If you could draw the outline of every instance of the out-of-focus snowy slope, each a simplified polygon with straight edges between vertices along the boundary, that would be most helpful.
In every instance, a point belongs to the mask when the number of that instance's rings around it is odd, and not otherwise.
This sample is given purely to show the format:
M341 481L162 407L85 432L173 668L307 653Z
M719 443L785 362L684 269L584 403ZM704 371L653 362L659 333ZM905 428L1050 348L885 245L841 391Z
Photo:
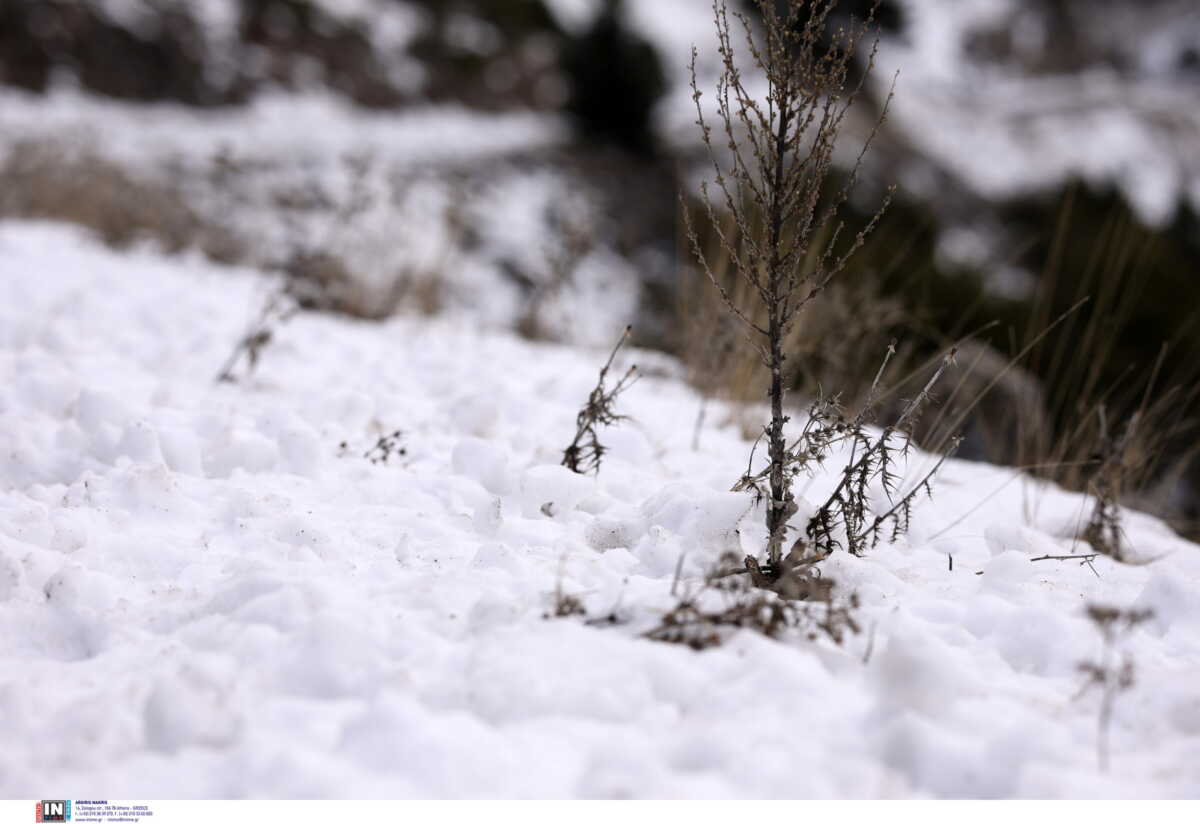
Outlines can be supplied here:
M1075 38L1088 44L1063 43L1039 4L1016 0L902 0L910 21L904 38L891 40L881 49L877 81L883 85L899 72L892 122L920 152L979 195L996 200L1053 189L1072 177L1117 188L1147 224L1169 223L1181 203L1200 211L1200 71L1185 66L1187 50L1200 50L1200 18L1192 3L1161 0L1147 3L1099 2L1093 14L1072 8L1079 20ZM920 191L920 180L905 181Z
M303 260L330 260L343 281L327 285L350 288L356 296L347 311L368 316L389 314L398 302L412 306L412 283L423 281L436 291L436 308L469 311L482 326L510 328L535 322L541 335L594 345L610 339L612 327L633 321L641 299L643 272L616 250L611 227L590 184L556 161L567 131L560 118L532 113L486 113L454 105L413 107L396 114L372 113L326 95L264 95L245 107L211 111L168 105L127 104L66 91L43 96L0 90L0 166L7 162L12 190L0 194L11 215L46 213L65 220L107 211L124 213L124 199L155 195L183 216L166 233L221 236L220 255L252 265L306 277ZM114 174L133 181L123 194L105 188ZM571 231L587 243L570 257L563 251ZM163 240L138 222L156 224L142 215L128 221L145 236ZM65 174L90 183L71 190L60 181ZM63 191L86 205L63 207Z
M1021 0L895 0L903 28L882 36L871 87L878 101L896 84L886 131L906 146L893 170L909 193L935 201L946 184L943 175L973 194L994 202L1053 190L1072 178L1116 187L1149 225L1168 223L1181 203L1200 211L1200 20L1189 0L1115 1L1071 8L1073 43L1061 42L1049 5ZM682 146L696 141L695 110L686 70L693 45L699 49L700 89L712 90L719 65L712 41L711 5L683 0L630 4L629 19L658 49L676 84L661 110L662 129L672 142ZM871 124L869 117L855 127L862 137ZM570 0L557 0L552 5L575 6ZM854 161L857 147L844 160Z
M640 638L670 604L677 564L688 587L726 550L756 552L764 535L749 498L728 492L751 446L711 408L698 452L690 447L699 400L662 360L620 400L632 420L604 434L611 449L598 480L570 475L557 462L605 352L526 343L505 333L479 332L453 312L436 319L402 316L380 325L302 314L280 329L252 381L219 386L212 377L262 297L260 280L189 256L166 257L143 247L119 254L64 226L0 224L0 740L0 795L30 798L50 788L74 797L272 797L1173 796L1200 795L1200 551L1149 518L1129 515L1127 533L1145 565L1033 563L1031 557L1069 553L1084 500L985 466L949 462L908 537L859 559L837 554L824 571L860 597L864 633L839 646L792 637L776 642L745 632L704 653ZM1082 612L1090 601L1157 612L1129 641L1139 680L1114 706L1111 773L1096 765L1098 694L1081 696L1077 662L1100 655L1099 637ZM599 618L615 610L620 624L544 618L559 586ZM400 428L407 454L376 466L359 457L383 434ZM803 490L814 501L834 482L834 469Z

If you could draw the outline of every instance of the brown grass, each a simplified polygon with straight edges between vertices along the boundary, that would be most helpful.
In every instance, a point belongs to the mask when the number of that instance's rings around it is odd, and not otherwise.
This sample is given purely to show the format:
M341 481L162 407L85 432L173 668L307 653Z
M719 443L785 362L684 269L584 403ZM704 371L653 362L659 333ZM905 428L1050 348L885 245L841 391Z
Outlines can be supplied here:
M13 146L0 169L0 217L66 221L92 230L109 245L122 248L140 239L153 240L169 251L197 248L219 263L243 260L247 251L242 241L226 229L206 221L187 205L181 192L166 185L137 178L94 154L54 142L22 141Z

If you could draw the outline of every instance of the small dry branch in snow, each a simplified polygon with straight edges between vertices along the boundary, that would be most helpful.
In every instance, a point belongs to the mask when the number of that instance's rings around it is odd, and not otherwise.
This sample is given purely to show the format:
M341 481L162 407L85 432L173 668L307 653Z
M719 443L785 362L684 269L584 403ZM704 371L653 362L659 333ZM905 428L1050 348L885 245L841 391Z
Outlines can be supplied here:
M311 304L320 297L316 288L311 284L290 278L285 284L271 291L217 375L217 382L234 382L238 380L235 371L242 360L246 363L244 377L252 376L257 367L264 349L274 340L277 328L299 313L305 305Z
M626 417L615 413L616 399L635 382L638 374L636 365L630 366L623 376L609 389L606 385L608 373L619 350L632 334L632 327L627 326L600 372L598 381L577 417L575 435L571 443L564 451L562 465L579 474L598 473L605 450L599 439L599 429L619 422Z

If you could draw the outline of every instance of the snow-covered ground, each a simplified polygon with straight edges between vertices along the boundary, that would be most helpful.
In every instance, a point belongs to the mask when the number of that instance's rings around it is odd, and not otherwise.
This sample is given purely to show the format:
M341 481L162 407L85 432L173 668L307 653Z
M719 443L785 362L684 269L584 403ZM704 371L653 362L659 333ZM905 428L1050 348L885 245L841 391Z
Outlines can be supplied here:
M525 342L501 332L480 332L460 315L397 318L381 325L303 314L280 329L253 380L230 386L212 380L265 290L252 273L143 248L120 254L65 226L0 223L0 741L0 796L33 797L51 788L70 797L567 797L1200 796L1200 551L1152 519L1130 514L1125 526L1142 564L1030 562L1034 556L1070 553L1084 500L989 467L951 461L905 537L860 559L838 554L823 569L860 598L863 632L839 646L798 636L773 641L745 630L704 653L641 638L671 604L677 565L687 588L727 549L757 551L764 533L749 498L728 491L750 448L726 414L710 409L698 451L690 445L699 400L661 357L620 401L632 420L606 433L612 449L597 480L570 475L557 462L605 353ZM1154 609L1156 616L1127 639L1138 682L1114 704L1110 772L1097 766L1098 692L1084 693L1077 663L1101 656L1100 636L1083 613L1086 603ZM545 616L560 589L616 624ZM376 465L360 457L382 434L401 429L406 454ZM833 481L833 469L804 491L813 500Z

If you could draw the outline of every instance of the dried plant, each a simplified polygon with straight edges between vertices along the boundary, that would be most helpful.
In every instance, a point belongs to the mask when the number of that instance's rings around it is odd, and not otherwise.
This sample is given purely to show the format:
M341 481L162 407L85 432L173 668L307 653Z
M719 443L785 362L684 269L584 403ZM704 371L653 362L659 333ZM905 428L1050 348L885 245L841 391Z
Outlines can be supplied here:
M854 422L846 417L837 397L821 398L811 403L801 435L785 450L784 469L789 485L794 478L803 472L813 472L822 465L834 447L852 437ZM746 473L730 488L733 492L751 491L760 503L770 493L766 486L773 470L770 465L757 472L753 471L754 456L758 443L752 449Z
M908 401L897 418L875 435L867 427L875 403L875 389L863 410L850 425L851 451L838 484L808 522L806 533L816 553L825 555L840 547L856 555L877 544L885 528L890 525L890 537L893 541L909 528L912 506L921 492L932 495L932 479L944 462L957 448L959 440L953 440L931 468L908 491L901 494L897 465L911 456L912 445L911 428L921 412L930 402L933 388L953 361L955 352L951 350L917 395ZM887 510L872 518L870 489L878 481L891 504ZM887 363L886 358L880 372L881 377Z
M544 621L554 618L587 617L587 611L582 600L579 596L565 592L563 585L566 569L566 556L563 556L560 560L553 598L553 609L542 614ZM611 614L612 620L601 619L599 623L616 623L615 611Z
M841 547L857 555L876 545L886 532L892 541L908 529L913 505L922 492L931 495L933 478L958 445L958 439L952 439L931 468L902 493L898 466L912 456L912 429L924 408L931 402L933 389L954 360L954 349L943 357L941 363L916 396L907 401L894 421L878 431L871 430L881 396L881 381L896 350L893 343L878 370L859 413L849 417L836 398L821 398L811 404L802 433L783 452L783 470L789 486L800 473L812 474L822 466L836 447L848 447L849 453L838 484L807 522L806 536L797 540L786 557L755 568L767 581L786 576L794 558L804 558L806 563L816 562ZM750 466L731 491L752 491L760 501L770 492L765 488L772 467L753 472L753 449ZM878 484L886 497L887 509L872 517L871 489ZM785 513L788 519L799 510L793 501Z
M635 382L638 374L636 365L631 366L611 389L606 387L607 375L618 352L631 335L632 327L627 326L600 372L598 381L577 417L575 435L571 443L564 451L562 465L579 474L598 473L606 449L599 441L599 428L613 425L626 417L615 412L615 403L618 397Z
M575 595L565 593L562 586L562 577L560 573L554 594L553 610L542 615L543 619L577 617L587 617L587 611L581 599Z
M361 453L356 452L359 447L352 449L349 441L344 440L339 443L337 454L339 458L345 458L355 454L375 465L386 465L393 458L403 458L407 456L408 450L403 440L403 431L399 429L380 435L372 446Z
M1102 636L1103 650L1099 661L1084 661L1079 664L1079 669L1088 679L1080 695L1096 687L1102 692L1098 723L1097 751L1100 768L1107 771L1109 760L1109 731L1115 699L1122 693L1129 690L1134 685L1135 665L1130 653L1118 649L1122 641L1139 625L1153 617L1153 610L1122 609L1090 603L1085 612Z
M1099 553L1091 553L1089 554L1055 555L1045 555L1029 559L1033 563L1044 561L1077 561L1079 565L1088 567L1096 577L1100 577L1094 565L1095 560L1099 557ZM952 566L952 555L951 560Z
M1115 547L1112 515L1121 518L1115 504L1129 505L1166 519L1175 529L1196 535L1194 492L1200 452L1200 369L1194 324L1167 320L1178 311L1163 304L1178 295L1178 283L1167 277L1170 240L1144 227L1121 205L1101 204L1073 183L1065 192L1055 216L1056 229L1044 239L1044 259L1025 332L1026 339L1071 301L1077 302L1059 329L1032 347L1027 366L1041 381L1041 399L1050 424L1034 438L1022 437L1015 463L1039 467L1036 473L1064 487L1114 502L1083 514L1081 521L1094 523L1091 537Z
M821 294L820 311L806 314L802 321L793 325L783 343L785 357L784 388L811 396L820 395L826 387L835 387L841 403L856 409L865 399L879 364L873 353L883 351L891 340L904 331L906 342L892 359L893 367L907 372L918 366L919 337L908 332L921 326L923 321L899 299L883 292L884 266L878 262L880 241L877 235L851 261L844 277L831 281ZM742 323L726 309L720 293L701 270L681 266L676 293L676 336L673 347L687 369L688 381L706 398L720 398L740 403L755 402L765 395L770 382L755 351L743 341ZM768 325L768 311L752 294L753 287L734 271L715 234L701 225L697 230L711 270L731 299L759 326ZM726 216L723 231L733 233L737 226ZM703 216L697 207L691 207L691 220Z
M1127 472L1126 453L1136 434L1139 416L1136 412L1123 426L1119 435L1111 431L1105 410L1103 406L1098 409L1099 425L1098 451L1093 458L1091 478L1088 484L1088 490L1094 498L1092 512L1080 536L1096 551L1119 561L1127 560L1122 535L1120 501Z
M373 464L386 464L393 455L401 458L407 456L407 449L403 444L403 430L396 430L379 437L375 445L362 455Z
M708 221L737 276L750 286L751 303L765 308L767 322L755 321L752 308L738 302L713 270L685 207L686 230L694 253L770 375L771 420L766 433L769 460L768 563L773 569L781 563L787 522L795 507L788 473L784 402L785 340L801 312L845 266L875 226L888 202L850 242L839 247L842 223L837 217L856 183L862 161L887 112L887 102L843 184L830 195L826 192L833 170L835 147L845 116L858 97L874 65L875 46L858 81L852 83L854 56L874 17L838 30L830 42L824 37L827 21L838 0L788 0L782 13L773 0L758 1L763 23L760 35L748 17L728 10L723 0L715 0L714 14L722 71L716 87L716 117L724 137L717 138L702 105L696 69L697 51L693 50L691 83L702 137L714 165L717 194L701 186ZM735 51L732 17L738 20L745 36L746 51L767 83L766 99L758 100L747 87ZM714 196L733 220L734 230L725 231Z
M1094 450L1082 464L1080 486L1094 498L1090 515L1079 536L1098 552L1123 562L1130 560L1122 526L1122 503L1134 493L1144 490L1166 455L1172 453L1171 446L1195 427L1195 420L1188 420L1186 409L1193 406L1197 390L1175 387L1150 402L1161 360L1161 356L1146 386L1139 406L1127 417L1115 425L1110 418L1107 405L1102 401L1097 404L1079 434L1088 434ZM1187 456L1179 456L1180 467L1186 465ZM1092 428L1085 425L1094 420Z
M724 556L697 591L682 594L674 607L663 615L659 624L644 635L652 640L685 645L698 651L720 645L737 629L748 629L776 640L792 630L813 641L822 635L840 645L848 633L858 633L860 628L852 613L859 605L854 594L843 600L834 599L835 584L809 569L772 582L768 588L763 580L756 580L757 564L752 557L745 559L747 577L735 566L740 562L736 555L729 553ZM673 594L680 585L677 573Z
M246 331L239 339L217 376L217 382L236 382L238 378L234 373L242 359L246 362L244 377L248 377L254 373L261 358L263 350L274 340L277 327L287 322L299 312L306 301L314 300L311 293L315 287L310 283L289 280L282 286L273 290L268 294L257 315L253 318Z

